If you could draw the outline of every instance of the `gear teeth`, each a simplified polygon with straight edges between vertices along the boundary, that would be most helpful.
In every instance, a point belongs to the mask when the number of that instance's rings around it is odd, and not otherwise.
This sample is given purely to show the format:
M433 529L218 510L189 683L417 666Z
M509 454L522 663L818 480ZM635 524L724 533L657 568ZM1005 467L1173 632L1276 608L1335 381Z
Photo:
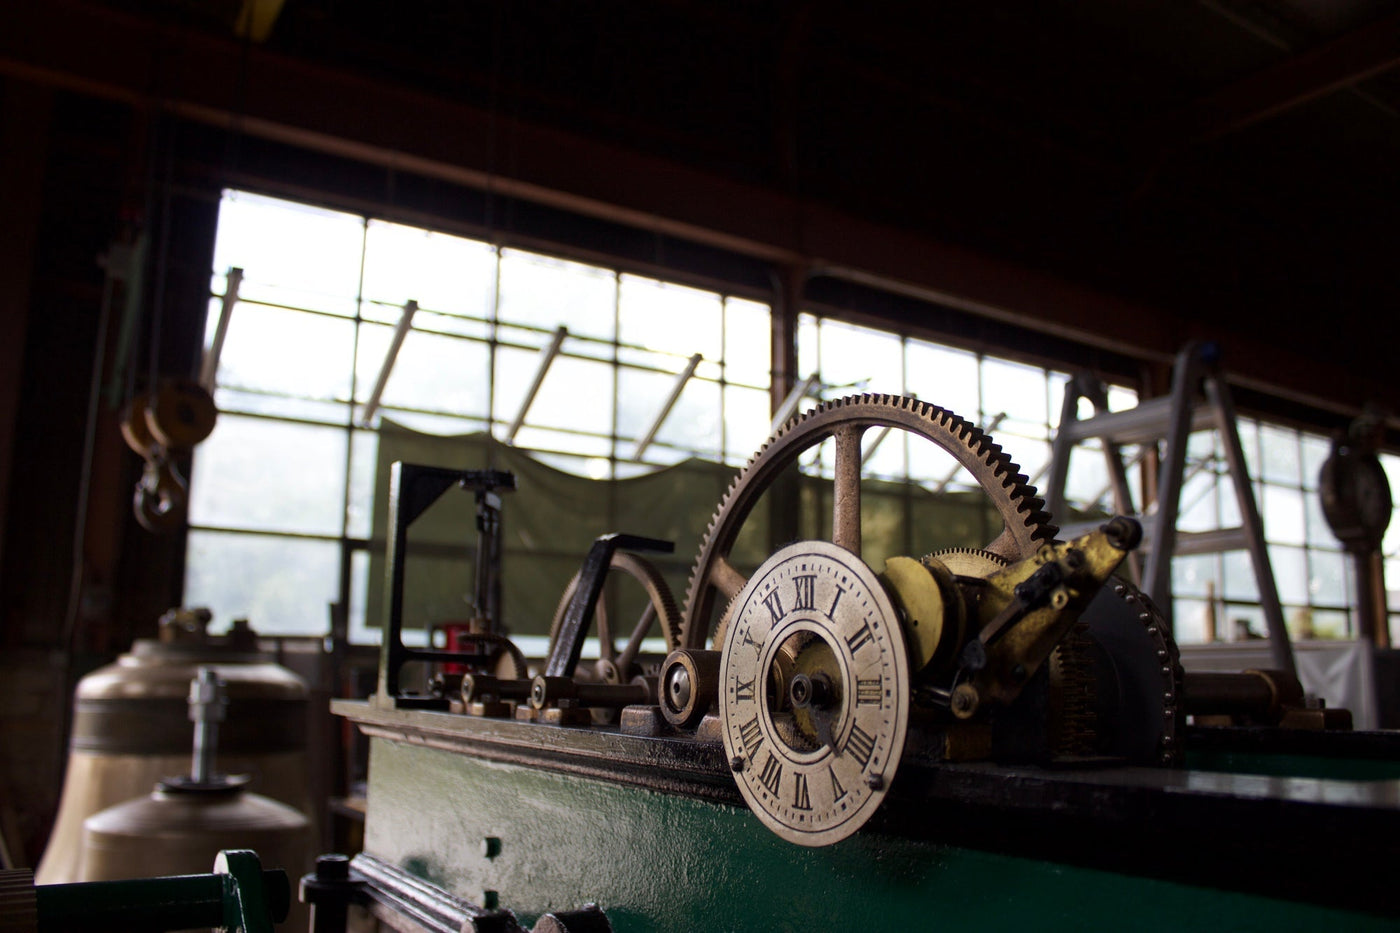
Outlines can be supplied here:
M800 453L831 434L831 427L845 420L885 424L923 435L953 453L960 447L966 454L956 454L993 500L1022 557L1028 556L1039 542L1053 540L1059 529L1048 521L1043 502L1014 461L980 428L951 411L910 396L865 393L823 402L789 419L760 447L729 486L709 524L694 563L687 590L684 622L686 647L704 647L709 631L691 631L699 626L708 629L713 599L705 574L715 559L727 555L750 509L778 471L790 464ZM969 453L978 464L965 462ZM796 450L789 454L786 448L796 445ZM802 443L811 434L811 442Z

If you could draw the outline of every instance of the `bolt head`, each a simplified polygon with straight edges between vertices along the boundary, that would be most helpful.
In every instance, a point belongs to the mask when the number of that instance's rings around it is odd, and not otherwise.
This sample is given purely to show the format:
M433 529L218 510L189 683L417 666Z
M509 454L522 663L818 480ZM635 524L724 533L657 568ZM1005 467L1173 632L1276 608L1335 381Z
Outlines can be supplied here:
M318 880L325 881L333 881L346 880L349 876L350 860L348 856L341 854L327 854L316 857L315 873Z

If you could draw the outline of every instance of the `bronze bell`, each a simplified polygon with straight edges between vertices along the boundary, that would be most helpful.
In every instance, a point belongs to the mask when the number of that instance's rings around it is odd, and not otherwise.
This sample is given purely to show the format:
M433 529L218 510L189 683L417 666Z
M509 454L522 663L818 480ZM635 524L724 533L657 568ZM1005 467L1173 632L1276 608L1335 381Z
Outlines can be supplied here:
M35 877L40 885L79 881L84 820L109 806L146 794L162 777L183 772L189 759L190 737L187 698L190 682L200 666L210 666L227 685L228 709L222 731L221 758L226 771L252 775L249 789L308 813L316 812L309 797L306 726L308 689L301 678L258 652L255 633L241 619L227 636L210 636L205 632L210 616L206 609L173 610L162 617L159 640L140 639L119 660L84 677L77 686L69 755L57 822ZM208 871L206 864L192 870Z

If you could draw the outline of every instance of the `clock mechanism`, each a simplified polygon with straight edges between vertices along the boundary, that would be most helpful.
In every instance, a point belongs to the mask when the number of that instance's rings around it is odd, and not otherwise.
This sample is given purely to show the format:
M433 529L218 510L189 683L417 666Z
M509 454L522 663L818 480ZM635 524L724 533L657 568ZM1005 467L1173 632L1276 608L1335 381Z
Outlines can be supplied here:
M866 395L824 405L790 423L756 455L731 488L710 527L692 576L681 642L660 668L661 711L675 728L702 736L718 732L741 795L764 824L788 841L809 846L829 845L856 832L879 810L907 753L929 759L1177 764L1180 670L1175 647L1151 602L1112 572L1142 538L1138 523L1121 517L1070 543L1054 542L1057 530L1015 464L981 431L946 410L911 399ZM860 557L860 450L864 431L895 426L939 445L967 468L988 497L1003 526L986 548L958 548L918 557L890 557L878 572ZM730 563L730 550L761 493L801 454L829 438L837 441L831 540L803 540L782 547L747 577Z

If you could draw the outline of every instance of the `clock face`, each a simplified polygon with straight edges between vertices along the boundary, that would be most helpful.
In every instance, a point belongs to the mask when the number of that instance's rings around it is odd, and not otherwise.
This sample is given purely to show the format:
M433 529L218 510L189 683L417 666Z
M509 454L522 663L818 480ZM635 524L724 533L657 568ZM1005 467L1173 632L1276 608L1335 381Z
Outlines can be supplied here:
M720 708L724 746L741 793L763 823L787 840L809 846L827 845L848 837L867 821L882 802L903 751L908 719L909 667L904 639L893 606L873 571L856 556L829 541L792 543L771 556L750 579L737 599L723 649L720 677Z

